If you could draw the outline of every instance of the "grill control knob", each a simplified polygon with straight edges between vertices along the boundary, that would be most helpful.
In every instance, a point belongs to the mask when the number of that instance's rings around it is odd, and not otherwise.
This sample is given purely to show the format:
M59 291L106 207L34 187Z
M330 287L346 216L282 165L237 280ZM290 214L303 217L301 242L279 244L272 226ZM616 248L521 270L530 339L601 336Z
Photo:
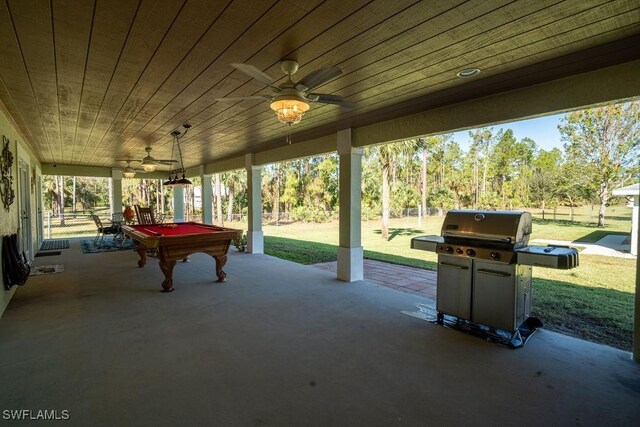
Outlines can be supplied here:
M470 248L466 250L466 254L471 257L475 256L476 254L475 250Z
M457 248L456 251L456 253L461 254L463 254L463 250L461 248Z
M498 260L500 258L500 254L497 252L494 251L490 253L490 257L495 260Z
M450 246L446 246L445 248L445 252L449 254L453 253L453 248Z

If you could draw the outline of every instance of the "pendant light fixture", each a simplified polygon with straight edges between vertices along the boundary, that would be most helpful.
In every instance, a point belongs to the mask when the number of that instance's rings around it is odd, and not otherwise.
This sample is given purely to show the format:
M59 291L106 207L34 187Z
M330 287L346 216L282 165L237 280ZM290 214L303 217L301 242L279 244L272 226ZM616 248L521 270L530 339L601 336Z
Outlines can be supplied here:
M173 138L172 151L172 158L175 147L177 148L179 157L179 168L169 171L169 179L162 184L166 186L187 186L192 185L192 182L186 178L182 155L180 145L180 139L185 136L191 127L190 123L186 123L182 126L186 129L182 132L176 130L171 133Z

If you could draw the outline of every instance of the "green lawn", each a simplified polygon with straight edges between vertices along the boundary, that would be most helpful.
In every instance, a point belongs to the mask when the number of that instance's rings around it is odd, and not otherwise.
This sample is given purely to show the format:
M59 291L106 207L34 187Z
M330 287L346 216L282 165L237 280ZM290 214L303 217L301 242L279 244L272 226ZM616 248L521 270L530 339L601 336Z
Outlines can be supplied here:
M559 331L567 334L629 350L631 346L635 281L635 260L588 255L582 255L578 269L564 271L534 267L533 314L541 319L547 329ZM380 221L362 222L362 241L366 258L436 270L436 257L434 253L409 249L411 237L428 234L439 234L443 217L429 217L419 226L416 218L392 219L389 242L380 238ZM264 226L265 253L304 264L311 264L336 260L338 236L338 222L321 224L296 223ZM532 238L578 241L592 241L611 232L622 233L630 229L630 209L618 207L616 217L604 231L587 222L535 220ZM247 228L242 224L225 224L242 228Z

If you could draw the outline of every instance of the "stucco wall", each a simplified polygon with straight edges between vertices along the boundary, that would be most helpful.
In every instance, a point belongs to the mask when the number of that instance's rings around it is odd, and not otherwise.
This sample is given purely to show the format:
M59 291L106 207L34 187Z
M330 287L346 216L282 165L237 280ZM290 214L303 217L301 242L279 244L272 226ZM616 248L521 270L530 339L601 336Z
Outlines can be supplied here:
M40 166L32 152L1 110L0 112L0 135L6 136L10 141L9 146L14 158L14 161L12 166L13 188L15 192L15 199L8 212L0 204L0 235L3 236L18 233L19 229L20 208L19 203L19 186L18 165L20 161L24 161L29 171L30 179L37 178L40 174ZM30 209L30 213L32 233L32 256L37 251L36 232L36 216L37 208L35 187L30 185L29 191L31 203ZM0 316L1 316L14 293L17 287L14 286L11 290L5 291L3 285L0 289ZM0 264L0 273L2 268Z

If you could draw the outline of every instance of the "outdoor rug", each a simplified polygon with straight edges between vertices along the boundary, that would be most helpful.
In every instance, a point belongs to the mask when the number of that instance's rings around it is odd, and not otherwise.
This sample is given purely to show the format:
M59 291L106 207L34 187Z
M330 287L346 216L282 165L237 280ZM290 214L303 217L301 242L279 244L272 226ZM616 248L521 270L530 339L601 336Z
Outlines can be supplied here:
M82 251L86 254L91 253L114 252L114 251L131 250L135 248L135 245L131 239L126 239L121 246L115 244L112 239L106 237L100 244L96 246L92 240L82 240L81 245Z
M32 267L31 271L29 275L32 276L42 275L49 274L60 273L64 271L64 264L57 264L55 265L51 265Z
M40 250L46 251L49 250L54 250L65 249L69 248L69 240L44 240L41 245Z
M53 251L49 252L38 252L35 256L35 257L54 256L60 255L62 253L59 251Z

